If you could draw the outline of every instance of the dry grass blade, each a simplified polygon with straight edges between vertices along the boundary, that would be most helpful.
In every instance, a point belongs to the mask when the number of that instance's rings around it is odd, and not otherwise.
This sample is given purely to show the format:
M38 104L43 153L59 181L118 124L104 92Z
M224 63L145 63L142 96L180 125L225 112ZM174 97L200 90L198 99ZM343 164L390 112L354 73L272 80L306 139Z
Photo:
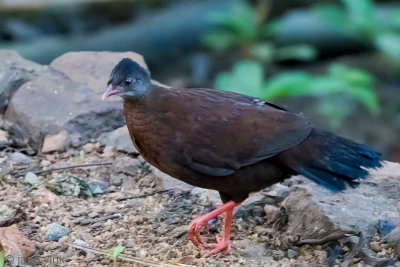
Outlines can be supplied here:
M147 266L158 267L194 267L196 266L181 264L159 263L148 260L141 259L137 257L129 256L125 255L123 253L119 254L118 259L128 262L130 262L140 264ZM89 248L75 244L73 244L69 243L68 245L72 247L96 254L101 255L103 255L109 257L110 253L102 250Z

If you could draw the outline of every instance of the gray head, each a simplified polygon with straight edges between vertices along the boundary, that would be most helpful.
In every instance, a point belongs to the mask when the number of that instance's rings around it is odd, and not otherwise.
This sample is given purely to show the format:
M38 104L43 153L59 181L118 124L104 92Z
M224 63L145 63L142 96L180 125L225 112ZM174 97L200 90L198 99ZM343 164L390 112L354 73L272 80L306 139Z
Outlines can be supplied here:
M103 100L108 97L114 95L118 95L124 97L136 97L141 95L151 86L150 75L146 70L137 63L132 60L128 58L124 58L115 66L111 73L109 78L107 90L103 93Z

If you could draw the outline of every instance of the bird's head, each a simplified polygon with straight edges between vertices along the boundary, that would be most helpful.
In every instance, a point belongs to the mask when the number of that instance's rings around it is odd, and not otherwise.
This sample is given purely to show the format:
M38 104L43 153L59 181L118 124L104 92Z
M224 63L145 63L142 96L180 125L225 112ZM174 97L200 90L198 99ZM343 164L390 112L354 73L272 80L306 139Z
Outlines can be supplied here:
M108 82L108 86L102 97L103 100L108 97L114 95L125 97L123 98L137 97L144 94L151 85L150 74L142 67L139 64L128 58L124 58L116 65L112 71Z

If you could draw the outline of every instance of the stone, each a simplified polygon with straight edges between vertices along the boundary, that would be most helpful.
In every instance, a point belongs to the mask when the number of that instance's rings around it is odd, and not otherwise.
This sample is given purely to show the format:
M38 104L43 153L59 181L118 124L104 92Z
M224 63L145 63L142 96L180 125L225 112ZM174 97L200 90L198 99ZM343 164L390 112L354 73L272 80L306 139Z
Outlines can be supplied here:
M204 205L210 205L215 207L222 204L222 202L219 194L218 191L207 189L197 187L193 187L191 191L191 195L194 195L198 197L199 198L199 202Z
M115 186L120 186L122 183L122 179L121 175L117 174L118 175L111 175L110 179L110 183Z
M8 156L9 160L14 164L20 165L21 164L26 164L30 163L32 159L28 156L19 152L15 152L13 153L9 153Z
M54 205L60 202L60 198L55 194L47 189L43 187L40 188L34 192L32 200L35 205L40 206L44 204L50 205Z
M372 241L370 245L372 250L377 253L381 251L382 251L382 247L379 242L375 241L373 243Z
M67 131L64 130L55 135L47 135L44 140L42 148L42 152L44 153L57 152L55 151L61 152L66 150L70 143L70 139Z
M288 258L293 259L291 258L296 258L298 256L298 252L297 251L292 249L288 249L287 254Z
M134 176L142 169L142 165L140 161L136 158L128 157L119 157L119 159L113 164L113 168L118 171L118 172L123 173L129 176Z
M96 150L99 147L95 144L91 143L88 143L82 146L82 150L86 153L90 153Z
M11 50L0 50L0 59L1 57L0 66L0 110L3 114L11 98L21 85L34 78L41 72L46 70L48 66L43 66L23 58L16 52Z
M124 121L122 99L118 97L111 98L106 101L101 101L101 96L106 87L109 74L116 63L123 58L128 57L144 65L143 57L138 54L129 52L125 53L97 52L75 52L66 54L54 60L46 71L42 71L37 77L23 84L13 96L6 111L5 118L19 126L28 142L35 148L40 142L44 135L54 135L65 129L72 136L76 136L81 143L85 143L92 139L98 138L101 133L113 130L124 125Z
M297 185L292 189L288 198L284 201L283 206L288 216L288 224L287 233L296 234L300 234L301 238L321 238L339 229L361 231L366 237L370 237L376 234L379 220L385 219L392 224L398 226L400 222L400 196L398 193L400 190L400 164L389 162L385 162L383 167L376 170L370 170L370 176L360 181L360 185L355 188L349 188L342 192L335 194L322 187L315 184L302 177L297 177L293 180L299 179L303 182Z
M118 151L122 151L128 153L135 154L139 154L132 142L129 134L127 126L125 125L111 132L103 134L100 138L100 142L103 144L116 148Z
M80 239L76 239L74 242L74 244L75 244L82 247L89 248L90 246L88 243Z
M254 232L260 235L266 236L265 235L271 234L276 231L277 230L275 230L271 228L266 228L262 226L258 225L254 227Z
M117 52L96 52L88 51L86 52L69 52L55 59L51 62L50 67L62 73L73 81L84 84L93 89L97 95L101 98L101 96L105 90L109 76L113 67L122 59L126 57L132 59L147 70L149 70L142 56L133 52L115 53ZM121 100L113 100L117 102L121 102Z
M25 180L25 182L35 186L41 183L41 179L35 174L32 172L27 172L25 176L24 182Z
M151 166L151 172L155 179L157 190L165 190L178 189L182 191L190 191L194 188L193 186L183 182L166 174L162 172L156 168Z
M9 136L7 131L1 130L0 131L0 143L8 143L8 138Z
M278 220L281 215L281 213L280 208L277 207L273 205L268 205L267 203L264 207L264 210L266 219L266 223L269 224L274 223Z
M64 227L57 223L52 223L48 225L47 224L46 240L51 241L57 241L62 237L68 234L69 230L65 227Z
M398 226L392 231L384 238L386 242L390 244L395 250L398 256L399 254L400 256L400 226Z

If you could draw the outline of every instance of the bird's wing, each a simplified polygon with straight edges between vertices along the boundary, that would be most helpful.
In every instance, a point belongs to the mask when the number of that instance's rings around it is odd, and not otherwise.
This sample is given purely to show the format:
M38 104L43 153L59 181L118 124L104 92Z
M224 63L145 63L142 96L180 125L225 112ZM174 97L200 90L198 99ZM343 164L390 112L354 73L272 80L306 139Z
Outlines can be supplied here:
M171 148L179 152L178 163L190 169L203 174L213 176L226 176L245 166L250 165L271 157L300 143L310 134L312 126L306 118L301 115L286 111L284 108L250 97L238 94L205 89L186 89L184 91L177 93L163 99L164 110L169 112L163 118L166 122L174 127L175 137L171 144Z

